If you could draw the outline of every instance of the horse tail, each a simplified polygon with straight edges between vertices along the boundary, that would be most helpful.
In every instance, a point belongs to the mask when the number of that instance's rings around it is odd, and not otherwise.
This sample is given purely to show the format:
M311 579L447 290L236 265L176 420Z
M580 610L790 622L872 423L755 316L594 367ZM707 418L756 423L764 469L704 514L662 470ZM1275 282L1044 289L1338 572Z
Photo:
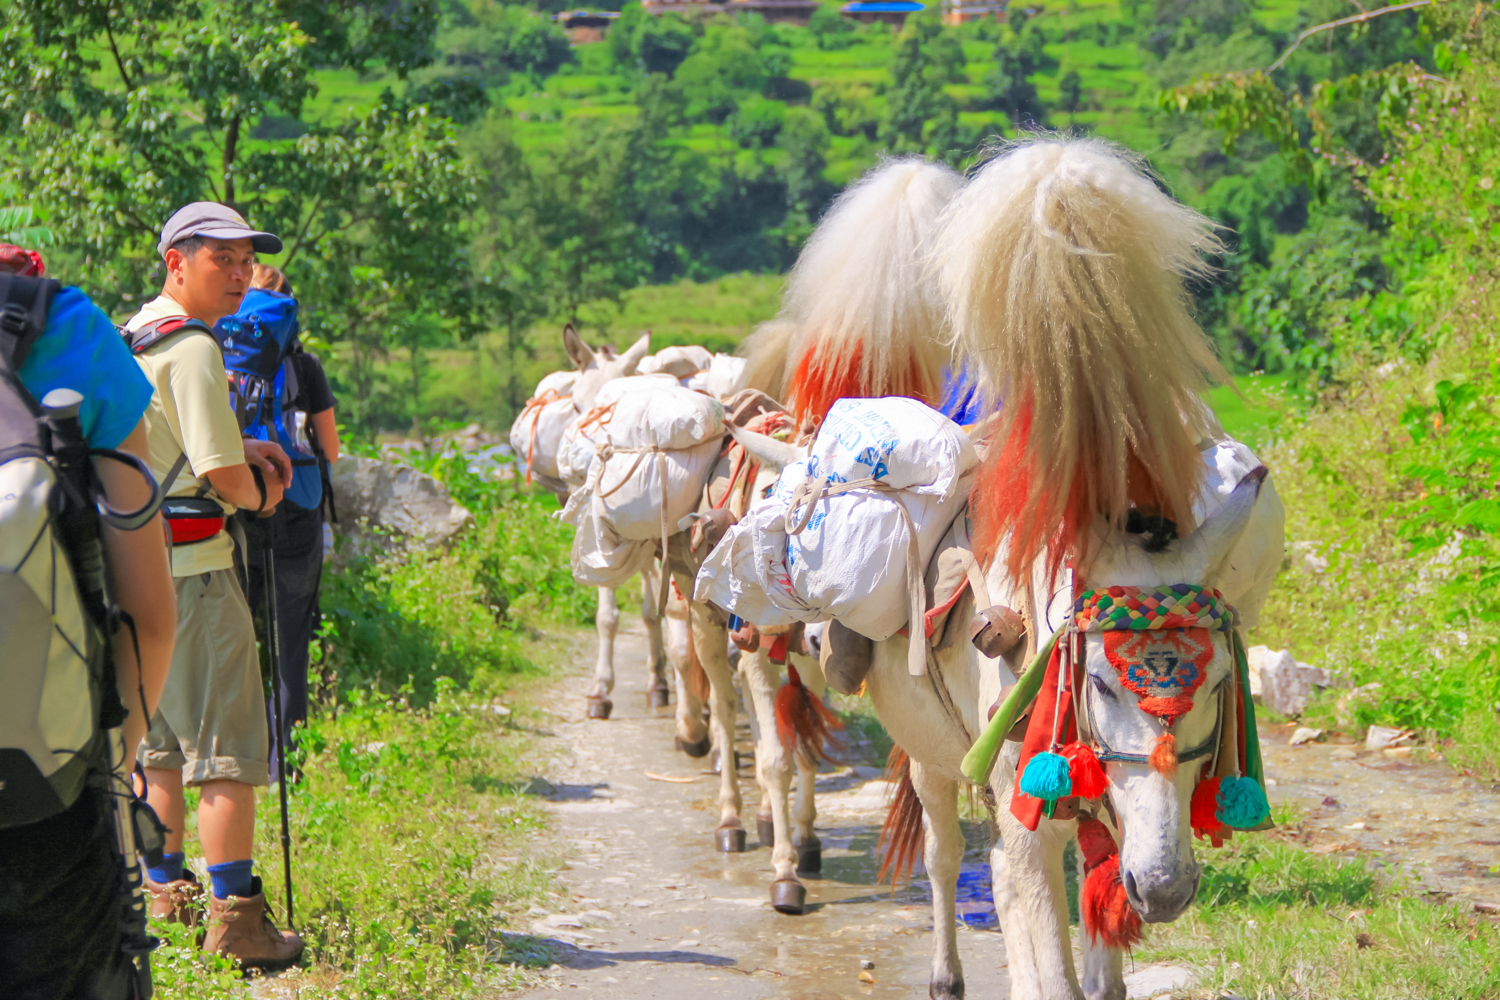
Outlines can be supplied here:
M829 760L828 748L838 749L838 741L832 732L844 729L844 723L817 697L804 685L795 666L788 662L788 681L778 690L775 701L776 730L783 745L804 768L814 768L819 760Z
M925 848L925 834L922 822L923 810L911 779L911 762L905 751L893 745L888 759L886 775L888 781L895 781L896 787L878 841L877 850L882 856L882 863L877 878L877 883L885 880L889 871L893 894L898 882L904 878L909 881L916 864L922 856Z
M691 694L702 704L707 704L711 695L711 687L709 678L698 654L691 619L689 619L689 640L687 646L687 660L686 681Z

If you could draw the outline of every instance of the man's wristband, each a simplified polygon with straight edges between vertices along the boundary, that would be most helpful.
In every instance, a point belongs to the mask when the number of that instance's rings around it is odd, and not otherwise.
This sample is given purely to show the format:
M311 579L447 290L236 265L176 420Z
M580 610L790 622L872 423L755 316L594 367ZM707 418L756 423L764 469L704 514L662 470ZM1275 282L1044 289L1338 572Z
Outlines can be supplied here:
M267 492L262 472L259 467L252 465L249 467L258 490L260 502L254 513L259 514L264 511L267 499Z

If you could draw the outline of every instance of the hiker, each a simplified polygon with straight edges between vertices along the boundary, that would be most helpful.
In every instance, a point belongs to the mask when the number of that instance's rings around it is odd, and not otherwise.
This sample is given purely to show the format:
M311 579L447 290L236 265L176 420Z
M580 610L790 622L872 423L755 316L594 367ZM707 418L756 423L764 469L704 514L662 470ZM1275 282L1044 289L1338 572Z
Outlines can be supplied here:
M340 455L333 396L320 362L293 337L282 363L291 368L285 384L291 398L285 400L281 431L294 463L294 483L268 522L274 542L275 591L281 651L280 698L281 734L272 724L270 755L273 780L277 778L278 740L290 746L294 725L305 722L308 714L308 654L319 617L319 592L324 553L324 504L332 504L327 469ZM262 290L272 303L293 297L292 285L278 268L256 263L250 287ZM263 570L260 561L248 559L250 605L258 612L262 608ZM258 304L248 294L238 315L244 316L255 311Z
M43 820L11 826L17 804L7 788L0 811L0 995L12 1000L111 999L137 996L134 972L123 950L121 887L125 869L114 831L115 806L108 789L110 762L102 748L73 803ZM78 416L89 447L123 451L144 460L148 454L144 417L153 391L104 313L75 287L63 287L52 297L43 328L17 371L21 385L38 401L55 389L72 389L83 397ZM166 679L176 632L176 603L158 514L131 531L105 525L102 534L109 577L118 606L130 619L113 641L118 697L129 712L122 726L127 760L132 759ZM138 510L150 500L150 486L141 474L117 461L95 459L94 468L110 504L119 511ZM46 269L38 253L0 244L0 301L8 300L18 284L9 275L42 279ZM12 645L25 623L5 621L7 681L25 683L18 671L35 668ZM8 728L1 734L7 747L18 734ZM7 604L15 611L16 593L7 590ZM5 520L24 513L7 506ZM78 694L87 700L89 693L81 682ZM0 334L8 352L13 341Z
M177 211L162 229L158 248L168 273L160 296L147 303L126 325L127 339L155 391L145 420L152 467L164 488L178 606L177 643L165 689L139 757L145 772L148 801L170 829L163 863L147 872L153 917L191 920L190 902L202 890L184 864L185 784L199 788L198 836L211 881L204 950L229 955L246 967L279 968L295 962L304 948L299 936L273 926L252 858L256 787L269 784L265 705L252 616L234 566L234 544L225 521L238 508L268 514L278 505L291 478L290 462L275 442L244 440L226 392L227 374L212 328L237 309L249 285L256 253L278 253L283 245L276 235L253 230L234 210L212 202L196 202Z

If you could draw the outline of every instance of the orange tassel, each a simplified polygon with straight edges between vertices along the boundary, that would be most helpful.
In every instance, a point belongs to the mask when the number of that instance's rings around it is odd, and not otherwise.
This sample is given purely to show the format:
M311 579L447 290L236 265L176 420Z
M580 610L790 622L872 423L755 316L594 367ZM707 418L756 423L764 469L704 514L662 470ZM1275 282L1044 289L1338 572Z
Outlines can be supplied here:
M778 691L775 702L776 728L783 745L804 768L815 768L819 760L830 760L826 748L840 749L832 731L844 729L844 723L803 684L795 667L788 664L788 682Z
M1108 779L1093 750L1088 746L1075 742L1063 748L1062 754L1069 759L1072 794L1085 799L1098 799L1106 793L1109 784Z
M1164 733L1159 737L1149 755L1148 762L1154 770L1168 778L1174 776L1178 765L1178 761L1175 749L1175 736L1171 733Z
M1084 928L1093 940L1102 942L1105 947L1124 949L1139 943L1142 937L1142 921L1129 902L1121 881L1118 855L1111 855L1086 876L1080 895L1080 910Z

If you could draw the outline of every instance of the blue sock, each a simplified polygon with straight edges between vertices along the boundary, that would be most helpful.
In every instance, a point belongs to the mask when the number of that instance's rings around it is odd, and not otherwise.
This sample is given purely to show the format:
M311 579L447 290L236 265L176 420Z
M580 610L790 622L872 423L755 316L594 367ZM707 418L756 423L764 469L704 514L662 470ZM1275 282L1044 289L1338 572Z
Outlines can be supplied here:
M208 866L208 872L211 879L213 896L219 899L226 899L230 896L247 897L253 894L252 860L247 859Z
M182 879L184 875L184 868L185 854L180 852L175 854L163 854L160 867L148 867L148 876L150 880L159 884L163 884Z

